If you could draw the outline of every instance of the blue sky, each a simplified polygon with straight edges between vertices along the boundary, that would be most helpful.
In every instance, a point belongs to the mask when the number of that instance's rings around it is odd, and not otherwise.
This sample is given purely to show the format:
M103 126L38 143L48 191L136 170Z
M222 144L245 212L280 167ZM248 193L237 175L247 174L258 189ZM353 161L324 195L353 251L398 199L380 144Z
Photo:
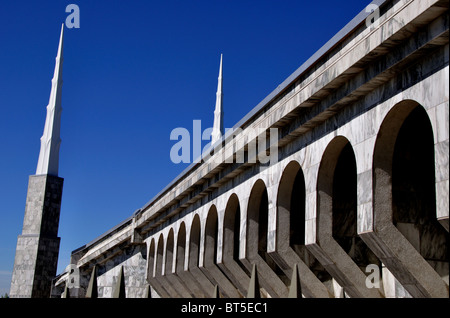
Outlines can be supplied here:
M59 175L65 179L59 230L61 241L58 273L69 263L71 251L91 241L130 216L136 210L142 207L189 165L175 164L170 160L170 150L176 142L169 139L171 131L180 126L192 132L193 120L201 120L203 130L212 126L220 56L223 52L223 61L225 128L232 127L363 9L370 1L357 0L339 1L250 0L118 1L88 0L56 1L1 1L0 9L0 159L0 294L8 293L13 266L17 237L21 233L29 175L35 174L56 56L61 25L69 14L64 11L70 3L78 4L80 11L80 28L65 29L60 162Z

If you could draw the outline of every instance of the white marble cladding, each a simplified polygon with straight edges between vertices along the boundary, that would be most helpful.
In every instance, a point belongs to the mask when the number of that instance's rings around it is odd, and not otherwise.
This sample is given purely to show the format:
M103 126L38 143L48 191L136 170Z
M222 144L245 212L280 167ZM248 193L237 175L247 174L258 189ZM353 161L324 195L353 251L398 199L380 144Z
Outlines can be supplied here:
M130 246L123 250L122 253L110 259L99 266L97 282L98 286L98 294L99 298L111 298L119 276L121 267L123 265L125 282L125 293L127 298L143 298L146 291L147 283L145 279L146 262L145 249L143 254L140 246Z

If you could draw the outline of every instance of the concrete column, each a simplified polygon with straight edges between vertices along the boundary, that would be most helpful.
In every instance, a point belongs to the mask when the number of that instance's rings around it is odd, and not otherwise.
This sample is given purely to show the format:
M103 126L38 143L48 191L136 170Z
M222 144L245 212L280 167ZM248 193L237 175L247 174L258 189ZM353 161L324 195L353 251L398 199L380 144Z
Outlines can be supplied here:
M447 97L447 101L440 104L427 110L427 112L430 118L433 128L435 144L435 170L436 192L436 216L438 220L445 229L449 232L449 203L448 199L449 195L449 106L448 95ZM447 66L446 71L446 89L448 90L449 86L448 83L449 69ZM447 53L448 51L448 44L447 46Z
M184 222L181 222L178 231L176 243L177 248L176 255L176 273L180 279L184 284L190 292L193 297L198 298L203 298L207 294L196 280L192 274L188 269L189 257L189 248L186 233L186 226Z
M170 297L170 294L156 278L155 276L156 268L156 250L155 239L151 238L149 246L147 265L147 280L148 282L157 293L162 297L166 298Z
M302 293L307 297L322 298L326 298L330 297L330 293L323 283L319 280L290 245L290 234L291 228L290 213L299 213L299 211L290 211L291 198L295 179L301 168L297 162L290 162L283 172L283 177L279 178L279 185L277 189L277 195L274 201L274 208L270 210L271 217L272 221L268 223L273 226L275 234L271 236L274 242L267 245L271 246L269 254L272 258L283 271L287 277L292 277L292 272L296 263L298 267Z
M28 189L22 234L18 238L10 292L10 297L15 298L46 298L50 297L51 283L56 274L59 251L60 239L57 235L58 231L63 184L63 179L55 176L45 175L34 175L29 177Z
M206 293L192 274L189 270L189 239L186 234L186 225L187 219L186 219L180 223L177 230L176 241L176 257L175 264L176 266L175 271L178 277L183 283L186 287L192 296L196 298L201 298L205 297ZM189 221L192 222L192 221L189 217Z
M393 216L392 203L392 159L397 135L405 119L418 104L413 101L402 101L377 116L383 119L374 148L373 156L367 156L374 159L370 163L371 168L362 174L358 181L365 184L365 200L358 206L358 232L360 236L412 297L448 297L448 286L417 250L394 225L392 221Z
M177 298L182 297L181 291L175 288L171 283L171 282L166 275L166 244L167 240L164 239L164 235L160 233L159 238L157 245L158 246L156 256L156 260L155 277L158 282L162 285L172 298Z
M250 278L243 269L234 258L236 251L234 251L235 245L234 239L237 238L240 243L241 224L242 226L241 215L243 214L237 212L240 208L239 198L236 194L232 194L228 200L225 210L221 213L219 215L222 220L219 224L219 240L221 243L219 246L217 264L230 280L233 285L237 288L242 295L246 295L250 280ZM239 218L238 225L235 227L235 218Z
M365 284L366 276L350 257L335 240L332 235L333 201L332 192L332 188L336 164L342 150L349 142L346 138L340 136L330 140L325 140L321 143L316 143L315 146L324 149L320 164L313 170L317 173L306 173L306 178L314 178L311 180L307 180L306 185L314 184L317 190L311 191L315 187L307 186L306 193L306 211L307 216L306 225L306 246L327 271L336 281L341 286L345 288L345 292L352 297L361 297L376 298L381 296L378 290L368 289ZM317 156L317 149L315 153Z
M203 250L203 239L202 228L199 215L195 214L193 217L189 235L188 234L189 239L187 248L187 252L189 256L188 263L188 269L195 281L197 281L200 286L205 293L205 297L209 297L213 293L214 289L214 285L208 278L200 268L203 264L203 258L202 254Z
M238 298L241 296L234 285L233 285L216 264L217 260L213 257L217 257L219 246L216 237L221 236L221 232L219 232L218 214L215 206L213 204L208 212L206 222L204 222L203 237L202 241L203 247L203 258L201 261L200 268L214 285L218 285L222 293L227 297L234 298ZM217 232L215 231L217 226Z
M365 219L373 219L371 226L374 230L369 230L359 235L389 270L410 294L414 297L448 297L448 288L443 280L392 223L392 200L391 187L384 182L380 183L381 179L387 179L391 178L381 171L377 171L377 186L374 190L376 198L374 204L374 209L373 214ZM365 216L370 215L370 209L366 208L362 212Z
M169 231L168 237L166 241L165 252L166 254L165 271L164 275L181 297L188 298L193 296L184 283L178 276L175 269L176 265L176 247L175 243L174 232L172 228Z
M286 286L262 257L261 257L258 252L259 225L258 220L259 209L261 198L261 192L266 190L263 180L258 179L254 185L246 206L241 209L242 216L245 216L247 220L245 237L246 235L245 248L241 248L240 255L240 261L246 268L248 272L251 272L254 264L257 266L260 277L260 286L272 297L288 297L288 290ZM254 190L259 193L254 193Z

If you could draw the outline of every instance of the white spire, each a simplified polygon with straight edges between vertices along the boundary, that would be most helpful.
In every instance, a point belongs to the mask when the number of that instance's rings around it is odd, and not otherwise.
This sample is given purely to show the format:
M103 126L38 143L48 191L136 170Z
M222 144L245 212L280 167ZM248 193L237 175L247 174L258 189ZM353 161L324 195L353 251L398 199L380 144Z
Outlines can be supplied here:
M63 22L61 29L59 45L56 60L56 62L49 101L47 108L47 114L43 134L41 138L41 145L37 168L35 175L46 174L58 176L59 156L59 150L61 141L60 136L60 123L62 107L61 106L62 78L63 50L63 42L64 24Z
M222 102L223 98L222 87L222 55L221 53L220 64L218 82L218 86L216 96L216 102L214 114L214 121L213 128L211 136L211 145L213 145L216 141L220 140L223 134L223 117Z

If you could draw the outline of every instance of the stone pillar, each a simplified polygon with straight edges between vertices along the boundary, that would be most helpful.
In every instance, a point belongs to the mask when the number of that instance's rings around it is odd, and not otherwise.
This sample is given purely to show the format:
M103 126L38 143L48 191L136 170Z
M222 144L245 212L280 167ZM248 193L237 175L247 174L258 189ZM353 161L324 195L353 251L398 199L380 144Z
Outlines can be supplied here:
M50 297L51 285L51 281L56 275L60 241L58 234L59 221L63 184L63 178L49 175L34 175L29 178L28 190L22 234L18 238L12 279L10 293L10 297L15 298L45 298Z

